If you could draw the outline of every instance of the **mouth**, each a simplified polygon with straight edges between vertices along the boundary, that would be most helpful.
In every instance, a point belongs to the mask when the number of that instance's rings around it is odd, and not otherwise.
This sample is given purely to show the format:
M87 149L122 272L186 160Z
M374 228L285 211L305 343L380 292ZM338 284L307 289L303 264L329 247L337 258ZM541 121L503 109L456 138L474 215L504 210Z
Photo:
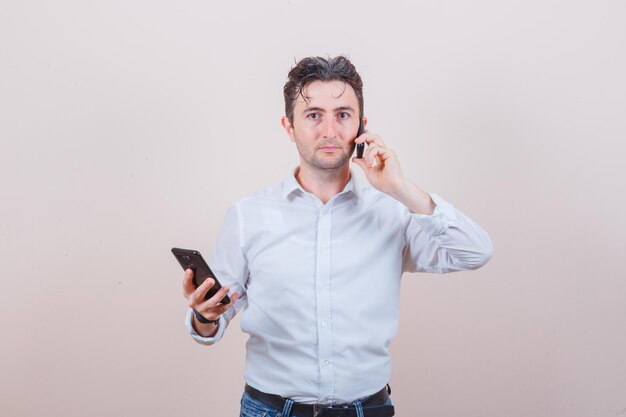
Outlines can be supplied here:
M327 144L329 145L320 146L318 149L324 152L334 152L342 149L341 148L341 147L335 145Z

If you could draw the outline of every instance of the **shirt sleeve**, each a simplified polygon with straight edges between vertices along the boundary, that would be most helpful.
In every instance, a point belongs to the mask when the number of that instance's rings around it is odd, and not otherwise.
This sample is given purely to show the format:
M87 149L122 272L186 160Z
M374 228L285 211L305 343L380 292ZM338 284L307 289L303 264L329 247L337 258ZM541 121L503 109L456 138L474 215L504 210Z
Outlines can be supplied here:
M477 269L485 264L491 259L493 252L493 244L488 234L476 223L436 194L430 194L436 206L432 215L423 215L411 213L406 231L406 243L404 255L404 272L424 272L443 273L457 271Z
M208 258L209 265L222 285L230 286L230 297L235 291L239 292L240 296L233 306L222 315L219 320L217 333L212 337L203 337L198 334L193 327L193 309L188 309L185 319L185 324L191 336L199 343L209 345L216 343L221 339L230 321L236 314L247 306L246 284L248 276L248 264L243 252L242 244L243 240L243 231L241 218L238 206L234 205L230 207L226 214L222 227L219 233L215 250Z

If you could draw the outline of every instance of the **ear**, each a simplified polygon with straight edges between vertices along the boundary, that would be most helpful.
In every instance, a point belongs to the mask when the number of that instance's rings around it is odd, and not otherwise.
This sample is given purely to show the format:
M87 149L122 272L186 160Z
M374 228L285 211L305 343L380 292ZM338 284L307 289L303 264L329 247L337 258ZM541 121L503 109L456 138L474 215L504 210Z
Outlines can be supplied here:
M283 116L281 119L281 124L284 129L290 138L291 142L295 142L294 131L294 129L292 125L287 116Z
M363 116L362 121L363 119L363 124L364 128L366 128L368 121L367 117Z

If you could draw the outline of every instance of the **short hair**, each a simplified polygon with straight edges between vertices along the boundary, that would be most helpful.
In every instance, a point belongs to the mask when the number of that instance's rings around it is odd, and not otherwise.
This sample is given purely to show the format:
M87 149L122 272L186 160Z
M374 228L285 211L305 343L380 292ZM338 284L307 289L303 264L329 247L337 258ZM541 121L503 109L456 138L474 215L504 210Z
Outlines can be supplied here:
M289 72L287 81L284 87L285 113L292 125L293 122L295 102L300 95L306 101L303 91L310 83L317 81L342 81L349 85L353 88L359 103L359 116L362 117L364 108L363 91L363 83L354 65L344 56L337 56L337 57L326 59L322 57L309 57L301 59Z

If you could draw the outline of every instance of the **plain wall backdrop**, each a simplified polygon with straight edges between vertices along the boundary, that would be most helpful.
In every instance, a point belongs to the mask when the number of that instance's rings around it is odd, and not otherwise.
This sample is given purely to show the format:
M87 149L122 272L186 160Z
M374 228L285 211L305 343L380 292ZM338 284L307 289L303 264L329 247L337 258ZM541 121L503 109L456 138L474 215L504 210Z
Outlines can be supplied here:
M393 396L399 416L562 417L626 417L626 285L623 267L626 231L623 159L626 149L626 3L618 0L596 1L336 1L44 1L4 2L0 11L0 414L4 417L234 416L238 412L246 338L235 319L221 343L207 348L193 342L182 325L186 306L181 289L182 271L169 251L173 245L211 252L226 209L235 200L285 178L298 163L296 150L278 123L284 111L281 88L295 60L311 55L348 55L362 74L369 127L398 152L405 174L426 190L438 193L481 224L495 240L495 258L482 270L444 275L408 274L403 277L401 327L393 345Z

